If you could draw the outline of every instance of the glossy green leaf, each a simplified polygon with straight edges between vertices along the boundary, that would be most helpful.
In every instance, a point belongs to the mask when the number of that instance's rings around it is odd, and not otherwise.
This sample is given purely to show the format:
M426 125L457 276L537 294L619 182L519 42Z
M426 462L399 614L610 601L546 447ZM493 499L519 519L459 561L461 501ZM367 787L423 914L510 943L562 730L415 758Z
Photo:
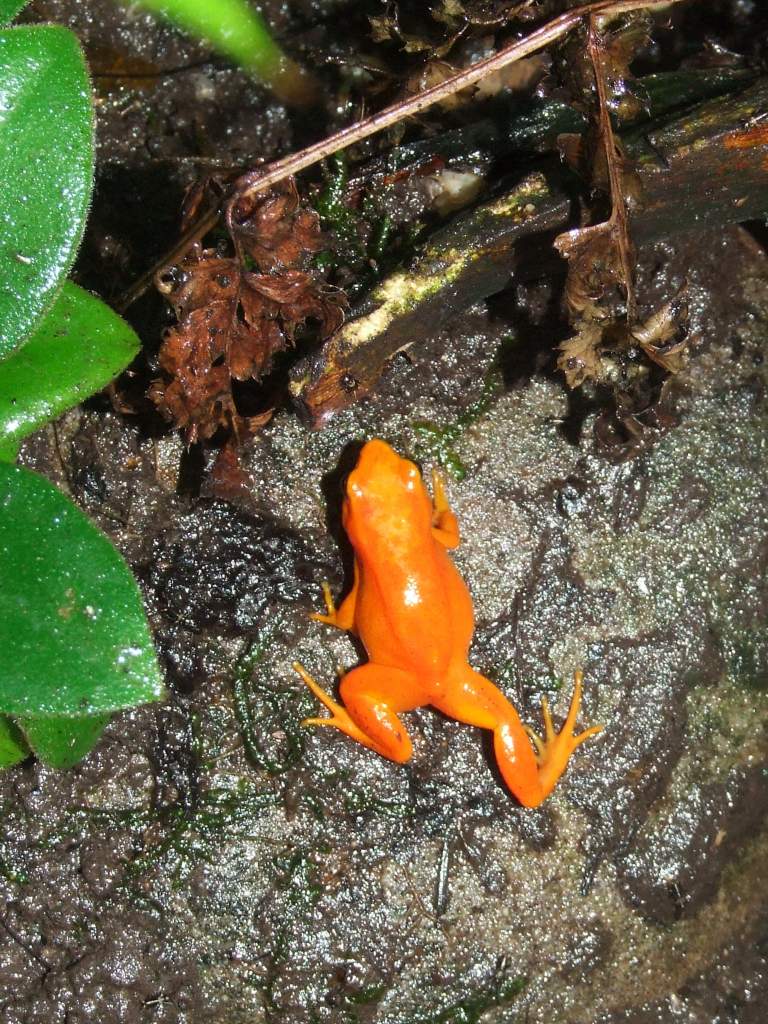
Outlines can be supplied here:
M0 31L0 359L22 344L54 298L73 261L83 231L91 189L93 169L93 132L90 87L84 59L75 35L60 26L20 26Z
M18 716L82 716L100 714L162 698L164 690L138 587L122 558L111 543L73 503L43 477L22 468L0 463L0 711Z
M8 767L18 763L30 755L30 750L21 732L11 719L4 715L0 715L0 769Z
M0 0L0 26L4 26L10 23L25 6L30 0Z
M139 5L162 17L195 36L208 42L217 50L271 85L280 97L289 102L313 102L317 95L311 84L311 79L298 65L286 58L271 36L262 18L245 0L138 0ZM137 1L131 0L132 7Z
M111 716L107 715L81 717L19 718L18 723L35 755L43 762L56 769L63 769L71 767L83 758L96 744Z
M20 443L12 439L5 442L0 441L0 461L5 462L15 462L19 453Z
M0 458L13 458L19 442L26 436L104 387L128 365L139 350L140 341L131 328L103 302L71 282L65 282L51 309L22 348L0 363Z

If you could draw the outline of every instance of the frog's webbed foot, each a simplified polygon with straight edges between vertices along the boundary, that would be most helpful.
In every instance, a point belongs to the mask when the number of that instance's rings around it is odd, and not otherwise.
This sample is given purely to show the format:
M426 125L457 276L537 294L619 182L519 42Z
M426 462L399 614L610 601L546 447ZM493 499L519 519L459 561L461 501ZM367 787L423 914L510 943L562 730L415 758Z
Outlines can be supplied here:
M347 735L368 747L372 746L371 740L357 725L344 707L333 699L309 674L299 662L293 662L293 667L318 700L331 712L330 717L313 717L304 719L301 723L302 726L330 726L338 729Z
M574 750L586 740L602 731L603 725L594 725L575 735L574 729L581 702L583 673L578 669L574 674L574 690L568 714L560 732L556 734L546 698L542 699L542 710L545 731L543 738L528 726L524 727L536 750L539 772L542 785L549 789L564 771L568 761Z

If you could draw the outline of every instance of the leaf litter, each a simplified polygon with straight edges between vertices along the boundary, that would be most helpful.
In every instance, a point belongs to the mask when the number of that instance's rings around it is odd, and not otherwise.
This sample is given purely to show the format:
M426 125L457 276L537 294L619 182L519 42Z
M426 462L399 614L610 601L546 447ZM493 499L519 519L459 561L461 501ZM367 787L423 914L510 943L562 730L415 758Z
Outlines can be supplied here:
M223 205L226 236L210 248L203 248L201 233L174 266L159 273L156 282L175 312L177 323L166 332L158 359L162 374L151 386L150 397L164 416L182 429L189 444L218 434L234 449L269 419L275 406L266 389L256 390L262 402L244 401L242 385L265 380L277 354L291 347L310 321L324 341L343 323L347 301L344 293L328 284L309 260L325 247L318 215L299 199L293 177L278 176L280 163L297 170L343 146L347 133L359 139L401 119L410 103L405 100L291 159L243 175L227 191ZM639 4L616 2L612 16L597 16L594 4L574 13L573 24L543 29L553 43L586 16L582 28L560 47L559 78L570 89L574 105L589 113L590 127L583 136L562 136L561 152L591 188L579 228L561 234L555 244L569 264L565 296L573 335L561 345L558 363L569 386L602 385L612 396L622 457L630 456L651 439L648 431L628 422L660 399L666 378L684 366L687 350L686 304L680 294L640 322L634 292L635 254L629 226L631 210L641 201L637 174L613 128L636 117L648 102L632 76L631 63L650 42L649 13L631 9L659 7L658 0ZM463 3L446 0L429 13L454 41L468 29L536 18L553 13L545 3ZM373 32L404 45L398 6L391 4ZM189 232L206 189L198 187L190 197L184 223ZM463 74L468 84L481 79L480 66ZM444 94L455 94L462 76L457 74ZM502 65L499 53L488 64L488 74ZM430 39L432 63L442 55ZM518 60L536 46L520 48ZM210 236L215 219L207 222Z
M162 376L151 383L150 397L162 414L184 432L188 444L212 438L221 428L239 440L255 431L269 419L274 409L269 406L249 416L240 411L233 388L234 382L259 382L269 373L276 355L292 346L308 321L314 322L322 339L330 336L343 322L346 306L345 293L325 283L309 265L309 258L325 247L317 213L301 202L293 178L288 178L265 191L253 190L254 175L244 175L235 185L225 211L226 238L210 249L197 242L180 263L159 275L156 284L173 309L177 323L166 331L158 356ZM184 220L194 217L205 189L198 188L189 198Z
M615 133L614 124L635 118L644 105L629 66L650 41L649 20L645 12L635 12L612 22L591 15L576 59L567 59L575 41L563 47L570 85L591 120L584 136L565 135L559 140L562 157L588 182L593 194L583 220L595 220L608 198L611 212L605 219L565 232L555 239L555 247L569 263L564 294L572 333L559 347L558 366L572 390L591 381L612 391L613 403L600 414L595 428L598 445L619 461L637 454L662 430L673 424L667 376L678 373L686 363L689 342L686 285L670 300L641 321L638 315L634 275L637 261L630 228L632 210L643 203L637 170Z

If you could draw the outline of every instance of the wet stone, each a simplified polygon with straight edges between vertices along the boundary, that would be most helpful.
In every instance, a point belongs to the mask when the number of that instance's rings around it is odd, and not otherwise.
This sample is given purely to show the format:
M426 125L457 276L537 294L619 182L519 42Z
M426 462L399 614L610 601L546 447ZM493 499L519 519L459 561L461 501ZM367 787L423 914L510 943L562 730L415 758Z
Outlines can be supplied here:
M321 582L328 576L328 567L318 560L306 541L271 518L250 516L223 502L211 501L180 517L169 532L155 539L150 563L142 575L150 601L164 620L193 631L215 626L239 633L253 632L262 624L264 613L277 604L288 605L315 599Z

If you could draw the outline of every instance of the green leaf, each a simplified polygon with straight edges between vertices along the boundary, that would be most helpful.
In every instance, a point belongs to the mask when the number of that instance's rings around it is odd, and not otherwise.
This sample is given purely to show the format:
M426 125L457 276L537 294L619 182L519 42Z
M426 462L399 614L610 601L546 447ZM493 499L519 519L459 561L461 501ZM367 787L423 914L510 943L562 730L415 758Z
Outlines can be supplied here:
M83 55L74 34L60 26L21 26L0 31L0 249L0 360L21 344L53 300L72 263L83 232L93 175L93 131L90 87Z
M96 744L111 716L107 715L79 717L20 718L18 723L35 755L46 764L56 769L63 769L71 767L83 758Z
M162 698L163 686L138 587L122 558L111 543L74 504L45 479L25 469L0 463L0 698L0 712L32 717L96 715Z
M18 763L30 755L30 750L21 733L12 720L4 715L0 715L0 769L8 767Z
M15 450L23 438L104 387L130 363L140 347L139 339L128 325L102 301L70 282L65 283L54 304L25 345L0 364L0 457L15 458Z
M10 23L25 6L30 0L0 0L0 26L4 26Z
M138 0L138 4L197 37L207 41L217 50L270 84L279 96L289 102L310 103L316 100L317 94L310 77L298 65L286 58L277 44L273 40L262 18L245 0Z

